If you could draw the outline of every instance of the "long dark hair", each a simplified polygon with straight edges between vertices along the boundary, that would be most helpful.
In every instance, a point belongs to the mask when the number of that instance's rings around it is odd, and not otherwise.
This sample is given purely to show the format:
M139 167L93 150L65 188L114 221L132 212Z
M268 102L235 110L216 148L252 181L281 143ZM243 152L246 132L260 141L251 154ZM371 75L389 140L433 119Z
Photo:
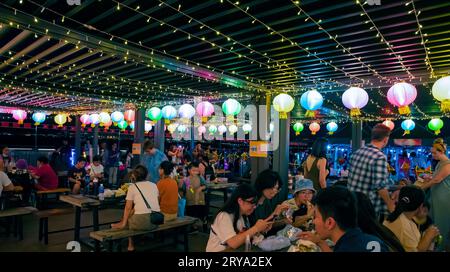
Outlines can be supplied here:
M405 252L403 247L395 235L395 234L386 227L380 224L377 219L375 210L369 198L364 194L360 192L355 192L355 196L357 201L358 221L359 228L365 233L370 234L376 236L386 243L389 248L393 251L398 252Z
M319 138L313 143L312 147L311 154L312 155L317 158L326 158L327 152L327 148L328 140L324 138Z
M401 188L399 194L399 199L394 211L387 217L387 221L393 222L404 212L414 211L418 209L425 201L425 195L424 191L420 188L414 185L410 185Z
M237 223L240 217L240 208L238 202L239 197L244 200L252 197L256 200L257 194L255 189L251 186L249 184L243 183L236 188L229 199L225 204L218 212L218 214L221 212L225 212L233 215L233 227L236 233L240 232L237 227ZM243 215L244 220L247 220L247 216Z

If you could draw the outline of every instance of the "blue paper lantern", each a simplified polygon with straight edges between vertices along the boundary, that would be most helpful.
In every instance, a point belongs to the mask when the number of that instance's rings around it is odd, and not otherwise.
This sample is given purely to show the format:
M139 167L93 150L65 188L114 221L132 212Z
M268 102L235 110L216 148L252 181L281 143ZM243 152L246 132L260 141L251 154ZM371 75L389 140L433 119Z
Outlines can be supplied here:
M331 135L335 132L337 131L338 127L338 126L335 122L331 122L327 124L326 127L328 131L328 134Z
M306 114L305 112L305 117L315 117L314 111L318 109L322 106L323 102L323 98L321 94L317 91L316 90L312 90L306 92L301 96L300 103L303 108L307 110Z
M415 122L413 120L407 119L408 120L404 120L401 124L401 126L405 131L403 135L410 134L410 131L414 129L415 127Z

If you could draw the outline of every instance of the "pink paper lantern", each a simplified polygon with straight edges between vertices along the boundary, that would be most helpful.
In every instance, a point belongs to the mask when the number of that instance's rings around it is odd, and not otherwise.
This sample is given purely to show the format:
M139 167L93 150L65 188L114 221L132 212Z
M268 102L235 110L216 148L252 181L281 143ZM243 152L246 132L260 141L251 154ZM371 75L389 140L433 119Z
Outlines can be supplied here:
M209 102L205 101L200 103L196 106L196 111L198 115L202 118L202 122L206 122L208 117L210 117L214 112L214 106Z
M124 118L129 124L135 120L135 111L131 110L126 110L124 114Z
M399 107L399 113L402 114L407 115L411 113L408 105L414 102L417 96L417 90L413 85L403 82L402 83L398 83L392 86L389 90L387 94L388 101L393 105Z
M80 120L82 124L81 126L83 127L87 127L85 126L91 124L90 117L88 114L83 114L80 118Z
M19 125L23 124L23 121L26 119L27 115L26 111L22 110L18 109L20 110L14 110L12 111L13 117L16 121L17 120Z
M316 122L314 122L310 124L309 127L310 130L312 135L315 135L320 129L320 125Z

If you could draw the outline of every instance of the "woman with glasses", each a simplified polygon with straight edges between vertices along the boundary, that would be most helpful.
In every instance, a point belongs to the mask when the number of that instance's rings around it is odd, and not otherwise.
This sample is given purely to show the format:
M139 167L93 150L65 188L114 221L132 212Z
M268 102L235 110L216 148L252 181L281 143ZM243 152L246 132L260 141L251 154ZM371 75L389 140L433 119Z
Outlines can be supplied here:
M279 216L283 211L288 209L290 207L287 205L280 205L287 197L287 188L283 187L280 175L276 172L272 170L268 169L261 172L256 179L255 183L255 187L257 194L257 205L255 211L252 215L251 222L254 223L259 219L271 218L272 219Z
M257 199L257 194L253 187L247 184L242 184L234 190L230 198L221 210L220 209L212 225L209 238L206 249L207 252L217 252L229 249L236 249L245 244L247 236L251 238L259 233L268 231L271 227L272 222L267 219L265 220L258 220L251 228L248 218L255 210Z
M311 228L314 215L314 207L311 203L313 197L316 192L313 186L313 182L308 179L298 180L295 184L294 196L292 199L284 201L283 204L289 205L289 209L292 213L292 218L289 218L293 221L292 225L296 227L302 228L304 230L308 230Z

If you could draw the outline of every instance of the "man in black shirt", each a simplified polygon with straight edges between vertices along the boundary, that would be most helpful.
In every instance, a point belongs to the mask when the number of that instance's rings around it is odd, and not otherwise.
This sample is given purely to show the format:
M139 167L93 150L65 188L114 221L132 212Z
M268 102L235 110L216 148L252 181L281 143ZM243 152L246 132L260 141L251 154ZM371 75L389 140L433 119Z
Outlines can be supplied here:
M81 157L79 158L78 158L77 162L74 167L71 168L68 172L68 179L71 184L74 184L72 190L73 194L79 194L80 192L80 188L84 188L85 186L85 178L87 174L85 169L86 159L82 157Z

